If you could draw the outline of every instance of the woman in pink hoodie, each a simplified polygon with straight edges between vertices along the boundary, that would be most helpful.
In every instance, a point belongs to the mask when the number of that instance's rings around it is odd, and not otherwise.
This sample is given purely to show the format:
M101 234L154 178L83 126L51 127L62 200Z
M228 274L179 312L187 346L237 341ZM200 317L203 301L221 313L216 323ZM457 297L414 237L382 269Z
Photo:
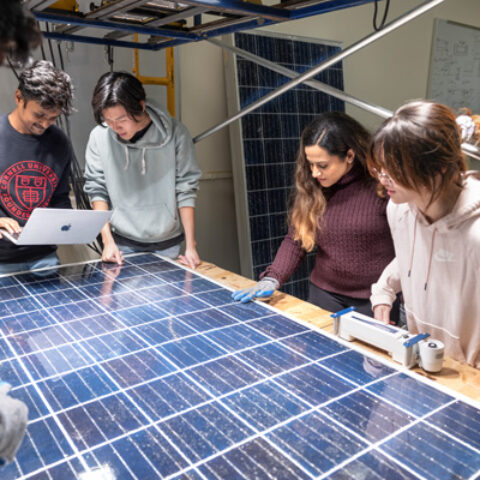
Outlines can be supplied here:
M480 368L480 172L467 172L461 148L461 134L453 112L445 105L424 101L415 101L400 107L379 129L372 142L368 167L377 177L390 198L387 210L387 216L394 242L395 258L385 269L377 283L373 285L371 299L375 318L388 323L392 302L399 291L403 291L408 328L412 333L425 332L444 343L447 355Z

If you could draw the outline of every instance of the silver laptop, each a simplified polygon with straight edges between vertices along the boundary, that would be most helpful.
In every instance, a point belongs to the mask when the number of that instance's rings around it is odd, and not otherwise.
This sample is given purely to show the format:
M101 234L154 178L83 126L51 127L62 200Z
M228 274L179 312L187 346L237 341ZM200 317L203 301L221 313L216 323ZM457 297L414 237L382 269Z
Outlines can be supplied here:
M11 234L4 229L0 229L2 236L17 245L50 245L73 244L85 244L90 243L94 240L111 216L113 211L40 208L34 209L25 225L20 233L16 234Z

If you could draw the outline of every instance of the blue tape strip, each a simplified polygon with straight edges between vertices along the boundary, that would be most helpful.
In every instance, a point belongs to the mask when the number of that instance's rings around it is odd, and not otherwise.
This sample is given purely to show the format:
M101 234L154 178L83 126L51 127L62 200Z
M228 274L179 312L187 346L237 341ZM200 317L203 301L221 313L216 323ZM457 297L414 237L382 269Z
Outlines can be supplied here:
M337 318L345 314L356 310L356 307L352 306L337 312L330 315L333 318Z
M419 334L405 342L404 342L403 346L407 347L407 348L412 346L417 343L429 337L431 335L428 333L422 333L424 334Z

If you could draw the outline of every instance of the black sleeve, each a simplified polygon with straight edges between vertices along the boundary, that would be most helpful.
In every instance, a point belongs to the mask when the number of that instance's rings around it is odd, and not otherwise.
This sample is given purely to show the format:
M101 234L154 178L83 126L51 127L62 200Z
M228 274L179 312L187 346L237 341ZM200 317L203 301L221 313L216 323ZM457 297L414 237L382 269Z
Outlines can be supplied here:
M70 187L71 167L73 160L73 150L71 145L69 141L67 141L66 150L64 158L65 158L64 168L59 181L58 185L53 194L49 206L51 208L64 208L71 209L72 207L69 194L70 194Z

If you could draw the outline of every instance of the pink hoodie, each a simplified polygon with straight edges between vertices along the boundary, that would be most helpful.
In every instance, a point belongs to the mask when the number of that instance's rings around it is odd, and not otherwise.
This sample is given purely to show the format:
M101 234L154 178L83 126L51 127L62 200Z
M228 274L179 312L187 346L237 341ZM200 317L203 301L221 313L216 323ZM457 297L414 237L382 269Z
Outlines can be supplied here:
M444 342L447 356L480 368L480 172L470 171L464 175L464 187L452 212L432 224L428 223L414 204L395 204L390 201L387 207L387 215L394 242L396 256L383 272L377 283L372 285L371 305L387 304L391 305L397 292L403 291L409 331L416 333L430 333L432 338Z

